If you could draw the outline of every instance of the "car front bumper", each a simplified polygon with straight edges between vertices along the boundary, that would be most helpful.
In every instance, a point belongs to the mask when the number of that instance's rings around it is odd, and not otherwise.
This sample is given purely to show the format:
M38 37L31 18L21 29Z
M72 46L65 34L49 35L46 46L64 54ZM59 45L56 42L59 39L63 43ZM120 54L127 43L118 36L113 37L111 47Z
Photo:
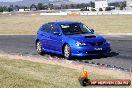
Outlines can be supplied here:
M90 46L76 47L72 47L71 50L71 55L74 56L92 56L104 54L106 55L110 53L111 49L109 44L104 44L106 45L96 46ZM101 49L102 50L97 50L97 49Z

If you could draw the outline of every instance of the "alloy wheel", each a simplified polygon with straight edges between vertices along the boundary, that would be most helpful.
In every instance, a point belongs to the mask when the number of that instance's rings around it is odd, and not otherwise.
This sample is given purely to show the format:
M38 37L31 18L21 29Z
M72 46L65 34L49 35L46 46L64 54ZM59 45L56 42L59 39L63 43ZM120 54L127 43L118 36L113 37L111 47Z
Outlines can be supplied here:
M42 45L40 41L39 40L36 44L36 49L39 54L42 54Z
M71 53L69 45L65 45L64 50L64 54L65 58L69 59L71 54Z

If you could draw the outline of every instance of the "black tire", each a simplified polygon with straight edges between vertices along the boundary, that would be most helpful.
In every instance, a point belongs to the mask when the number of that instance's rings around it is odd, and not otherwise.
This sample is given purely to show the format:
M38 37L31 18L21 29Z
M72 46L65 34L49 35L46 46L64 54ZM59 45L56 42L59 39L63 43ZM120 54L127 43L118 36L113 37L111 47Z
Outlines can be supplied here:
M42 49L42 45L40 41L37 41L36 44L36 49L38 54L43 55L43 53L44 53Z
M67 43L64 47L63 52L65 60L66 59L71 59L71 50L69 45Z

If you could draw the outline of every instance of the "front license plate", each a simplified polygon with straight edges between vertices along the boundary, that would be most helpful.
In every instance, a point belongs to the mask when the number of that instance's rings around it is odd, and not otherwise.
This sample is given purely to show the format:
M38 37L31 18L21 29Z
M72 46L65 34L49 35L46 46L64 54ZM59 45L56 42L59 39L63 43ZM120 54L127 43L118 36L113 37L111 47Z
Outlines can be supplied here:
M100 51L104 49L101 48L94 48L94 50Z

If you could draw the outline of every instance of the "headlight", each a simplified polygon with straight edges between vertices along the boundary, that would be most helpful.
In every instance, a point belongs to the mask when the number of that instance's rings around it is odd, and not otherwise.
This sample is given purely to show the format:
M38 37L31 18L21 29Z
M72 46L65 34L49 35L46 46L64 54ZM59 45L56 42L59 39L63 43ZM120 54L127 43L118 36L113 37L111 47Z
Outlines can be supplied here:
M78 42L77 40L76 45L79 46L85 46L86 44L87 43Z
M103 43L103 44L110 43L110 42L105 40Z
M110 44L110 41L107 41L108 44Z

